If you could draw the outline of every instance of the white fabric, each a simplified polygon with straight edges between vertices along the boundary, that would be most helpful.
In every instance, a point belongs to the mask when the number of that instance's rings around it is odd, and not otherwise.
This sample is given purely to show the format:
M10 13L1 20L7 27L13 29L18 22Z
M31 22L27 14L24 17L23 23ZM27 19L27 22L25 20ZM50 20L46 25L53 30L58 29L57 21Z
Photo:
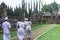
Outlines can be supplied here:
M19 40L23 40L24 38L24 23L22 21L18 21L17 23L17 27L19 26L19 28L17 28L17 30L18 31L17 34Z
M18 31L18 38L19 40L23 40L24 38L24 28L19 28Z
M9 17L5 17L5 20L9 19L7 18Z
M10 34L3 34L3 40L10 40Z
M11 28L11 24L9 22L5 21L5 23L4 21L2 25L3 31L3 32L9 34L10 32L9 28Z
M32 24L31 21L25 21L24 23L26 27L26 34L27 38L31 36L31 24ZM28 32L29 30L30 32Z
M20 26L18 27L23 27L24 29L24 23L21 21L22 22L18 21L17 23L17 27Z
M8 22L6 21L2 23L3 33L3 40L10 40L10 32L9 28L11 28L11 24Z
M26 17L25 20L28 20Z
M26 27L26 30L29 30L27 29L31 30L31 26L32 22L30 21L25 21L24 23Z
M28 39L31 35L31 30L26 30L26 35Z

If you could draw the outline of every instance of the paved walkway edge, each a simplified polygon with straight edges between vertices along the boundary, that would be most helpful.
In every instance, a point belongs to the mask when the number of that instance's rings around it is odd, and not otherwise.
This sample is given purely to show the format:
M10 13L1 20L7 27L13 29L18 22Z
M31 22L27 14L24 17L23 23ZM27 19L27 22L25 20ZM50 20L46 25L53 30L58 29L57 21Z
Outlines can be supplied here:
M56 24L54 24L54 26L50 28L46 31L41 34L34 39L32 40L36 40L44 34L56 26Z

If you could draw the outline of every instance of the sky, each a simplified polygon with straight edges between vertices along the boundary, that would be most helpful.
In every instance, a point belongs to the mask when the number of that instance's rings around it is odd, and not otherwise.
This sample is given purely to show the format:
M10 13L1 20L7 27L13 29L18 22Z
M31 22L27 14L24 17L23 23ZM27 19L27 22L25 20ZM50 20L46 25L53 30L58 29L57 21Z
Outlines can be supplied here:
M20 3L21 5L22 0L0 0L0 4L3 2L9 6L10 6L14 8L14 7L19 6ZM53 0L42 0L44 5L46 1L46 4L49 4L55 1ZM34 2L34 0L25 0L25 2L30 3L32 2L30 1ZM59 4L60 2L60 0L54 0ZM35 0L35 1L36 1L37 0ZM39 1L40 0L38 0L38 1Z
M21 7L22 0L0 0L0 4L3 2L10 7L11 6L13 8L17 7L15 6L19 7L19 3ZM53 0L41 0L43 3L43 4L47 3L45 4L49 4L55 1ZM36 0L30 0L26 0L24 1L31 4L31 1L32 1L32 5L33 7L33 2L35 1L36 3ZM60 0L54 0L59 4L60 4ZM37 0L37 1L41 1L39 0Z

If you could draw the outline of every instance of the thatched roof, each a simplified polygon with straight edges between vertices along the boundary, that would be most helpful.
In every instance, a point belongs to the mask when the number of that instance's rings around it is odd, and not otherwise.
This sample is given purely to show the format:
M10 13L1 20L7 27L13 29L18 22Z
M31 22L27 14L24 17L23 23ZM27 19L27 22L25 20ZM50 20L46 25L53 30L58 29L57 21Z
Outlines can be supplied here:
M43 15L44 16L51 16L53 14L48 12Z
M57 16L60 16L60 13L58 13Z
M53 16L51 15L56 16L60 16L60 13L50 13L48 12L43 15L44 16Z

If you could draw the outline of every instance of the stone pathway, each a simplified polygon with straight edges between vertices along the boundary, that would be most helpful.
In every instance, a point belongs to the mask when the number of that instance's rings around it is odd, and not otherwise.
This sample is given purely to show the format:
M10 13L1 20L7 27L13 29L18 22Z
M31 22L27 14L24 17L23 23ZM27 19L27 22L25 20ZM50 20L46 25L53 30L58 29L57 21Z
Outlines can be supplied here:
M34 39L41 34L48 30L49 28L57 26L55 25L57 24L53 24L49 25L49 26L36 31L32 32L31 39L32 40ZM17 40L17 38L16 38L12 40ZM25 38L24 40L26 40L26 35Z

